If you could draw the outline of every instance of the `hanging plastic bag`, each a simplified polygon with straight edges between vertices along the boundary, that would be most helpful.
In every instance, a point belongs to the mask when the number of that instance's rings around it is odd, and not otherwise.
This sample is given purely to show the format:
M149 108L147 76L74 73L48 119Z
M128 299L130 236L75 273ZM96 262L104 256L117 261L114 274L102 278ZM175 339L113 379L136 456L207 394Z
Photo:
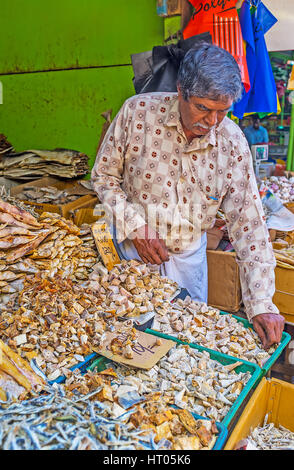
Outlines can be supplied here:
M208 43L212 43L211 34L209 32L197 35L185 40L180 40L177 44L173 44L166 46L156 46L150 51L132 55L131 57L134 74L133 84L137 94L142 93L162 91L160 92L176 92L177 75L180 64L187 51L203 42Z

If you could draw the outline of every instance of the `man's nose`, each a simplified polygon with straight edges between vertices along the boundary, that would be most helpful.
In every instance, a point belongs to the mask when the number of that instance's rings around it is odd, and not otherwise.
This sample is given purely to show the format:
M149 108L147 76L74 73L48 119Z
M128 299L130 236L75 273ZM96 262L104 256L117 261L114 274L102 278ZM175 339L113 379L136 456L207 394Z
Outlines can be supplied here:
M217 121L217 111L210 111L205 118L205 124L211 127L215 125Z

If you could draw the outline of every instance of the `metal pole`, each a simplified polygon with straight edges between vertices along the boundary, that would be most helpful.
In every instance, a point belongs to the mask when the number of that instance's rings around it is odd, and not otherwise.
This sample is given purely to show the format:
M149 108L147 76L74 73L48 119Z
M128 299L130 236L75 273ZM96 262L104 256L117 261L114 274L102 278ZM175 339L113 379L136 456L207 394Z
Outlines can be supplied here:
M294 160L293 160L294 134L294 103L293 101L291 108L291 116L290 131L288 148L287 161L286 170L289 171L293 171L293 164Z
M281 120L280 125L283 126L284 115L285 99L285 92L282 97L281 115Z

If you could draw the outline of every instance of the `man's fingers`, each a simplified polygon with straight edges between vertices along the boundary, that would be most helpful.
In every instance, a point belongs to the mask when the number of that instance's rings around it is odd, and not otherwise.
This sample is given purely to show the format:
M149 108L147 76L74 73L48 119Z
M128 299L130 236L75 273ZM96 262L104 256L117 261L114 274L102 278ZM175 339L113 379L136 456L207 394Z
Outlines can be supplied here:
M259 336L262 342L264 349L268 348L267 347L267 338L265 333L261 325L260 325L256 322L254 322L254 328L257 333Z
M144 257L146 256L140 255L142 261L146 264L150 263L148 262L150 261L146 258Z
M144 256L144 258L148 259L148 262L152 264L156 264L160 265L162 262L155 249L154 248L153 244L146 240L144 243L143 247L141 250L141 254L139 253L141 257Z
M159 239L160 240L157 240L156 246L153 247L156 249L157 249L157 253L163 262L168 261L169 259L169 257L167 249L163 241Z

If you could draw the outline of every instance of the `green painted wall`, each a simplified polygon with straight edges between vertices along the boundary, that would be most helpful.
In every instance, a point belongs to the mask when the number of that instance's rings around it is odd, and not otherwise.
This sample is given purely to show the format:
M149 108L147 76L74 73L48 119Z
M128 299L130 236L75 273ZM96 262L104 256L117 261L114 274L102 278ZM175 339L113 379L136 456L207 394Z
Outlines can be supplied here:
M52 0L47 3L37 0L1 0L0 57L0 79L3 91L3 102L0 106L0 133L4 133L18 151L34 148L45 148L66 147L82 151L89 155L91 167L95 159L95 152L104 121L100 114L112 107L114 116L126 98L135 93L132 82L133 72L130 55L139 52L151 50L153 46L163 44L163 19L156 15L156 0L128 0L124 2L120 0Z

